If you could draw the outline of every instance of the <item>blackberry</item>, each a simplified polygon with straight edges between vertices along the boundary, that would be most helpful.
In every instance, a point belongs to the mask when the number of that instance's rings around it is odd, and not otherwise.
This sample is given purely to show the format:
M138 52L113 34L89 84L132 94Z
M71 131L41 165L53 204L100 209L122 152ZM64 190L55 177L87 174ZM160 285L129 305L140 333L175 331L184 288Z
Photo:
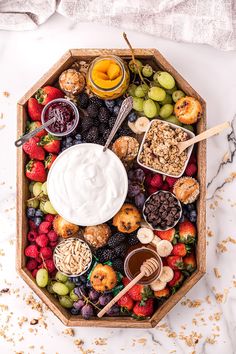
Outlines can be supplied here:
M93 118L97 117L97 116L99 112L99 106L93 103L90 103L88 107L87 108L87 113L89 117Z
M95 127L99 127L101 123L100 122L98 118L94 118L93 120L93 124Z
M90 129L93 125L93 119L89 117L85 117L87 118L83 118L81 121L81 124L80 122L82 132L84 132Z
M105 140L101 137L100 136L96 142L96 144L103 145L105 144Z
M126 251L128 247L127 243L123 242L121 243L115 248L115 252L117 256L119 256L123 258L125 257Z
M88 132L85 138L86 142L91 143L95 143L98 138L99 134L98 129L97 127L91 127Z
M116 107L115 105L113 109L113 113L116 117L118 115L120 108L120 107L116 105Z
M127 241L130 246L133 246L139 243L139 239L137 237L136 233L132 233L127 236Z
M105 107L101 107L99 110L98 118L101 123L108 123L110 117L110 113L108 109Z
M125 126L121 126L117 133L118 133L119 136L128 136L130 135L130 131L129 127Z
M106 247L101 247L103 248L99 248L96 252L96 257L98 258L99 262L103 263L109 260L113 260L115 258L115 254L114 250L110 249Z
M119 272L123 274L124 274L124 263L122 259L121 258L117 258L113 260L112 266L114 269L114 270Z
M115 107L115 101L113 100L105 100L105 105L109 110L111 113L113 110L114 105Z
M107 128L107 125L104 123L100 123L98 128L99 130L99 132L102 136L104 132Z
M109 127L112 128L113 128L114 125L117 118L118 117L113 116L109 118Z
M114 234L109 238L107 245L108 243L108 246L112 248L117 246L122 242L126 240L126 236L122 233L119 232Z
M78 96L78 106L83 109L86 109L88 107L89 103L89 97L87 93L80 93Z
M106 129L103 134L103 139L106 140L107 140L108 137L110 133L110 129Z
M91 96L89 100L90 104L95 104L99 107L102 107L104 104L103 100L98 98L97 96L93 96L92 98Z

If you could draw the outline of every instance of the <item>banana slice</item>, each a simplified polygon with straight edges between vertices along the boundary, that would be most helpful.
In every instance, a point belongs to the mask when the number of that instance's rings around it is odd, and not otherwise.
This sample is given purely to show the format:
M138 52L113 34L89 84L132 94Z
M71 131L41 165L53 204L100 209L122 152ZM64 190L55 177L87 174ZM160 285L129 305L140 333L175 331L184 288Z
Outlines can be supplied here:
M135 123L133 122L129 122L128 120L128 125L131 130L136 134L142 134L142 132L138 130L135 126Z
M148 228L144 227L142 228L140 228L137 233L137 237L142 244L146 244L150 243L153 239L154 238L154 234L152 230Z
M166 282L168 282L172 280L174 276L174 272L173 269L168 266L163 266L162 272L159 278L160 281L168 283Z
M150 286L153 291L157 291L162 290L165 288L167 283L162 281L159 279L156 280L150 284Z
M166 240L161 240L158 244L157 242L156 249L158 254L162 257L167 257L172 252L173 248L172 244L170 244L172 243Z
M149 126L150 122L148 118L143 116L144 117L140 117L135 121L134 125L136 130L137 129L138 131L145 132Z
M161 240L162 239L157 236L155 234L154 237L152 241L151 242L152 245L156 247L157 245Z

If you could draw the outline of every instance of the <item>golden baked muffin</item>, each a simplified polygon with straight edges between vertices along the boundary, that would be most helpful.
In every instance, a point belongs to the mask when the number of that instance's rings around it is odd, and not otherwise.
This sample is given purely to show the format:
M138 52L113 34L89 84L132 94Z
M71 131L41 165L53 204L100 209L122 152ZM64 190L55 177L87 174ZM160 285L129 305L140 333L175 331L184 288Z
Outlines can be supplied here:
M139 145L138 141L134 138L129 136L122 136L115 140L115 141L112 146L112 150L121 160L126 162L134 160L138 153Z
M191 177L182 177L176 181L174 185L173 192L176 196L178 200L185 204L193 203L197 198L199 194L199 184L197 180Z
M116 285L117 283L117 277L116 273L111 266L107 265L97 264L94 268L91 274L90 281L92 285L92 286L96 291L101 292L113 289Z
M104 246L107 242L111 234L111 230L110 227L106 224L102 224L98 225L92 226L87 226L84 231L84 238L89 244L95 248L98 248Z
M84 89L85 85L85 78L83 74L74 69L69 69L62 72L62 73L59 78L59 84L62 91L69 95L75 95L79 93Z
M76 235L79 230L79 226L78 226L67 221L59 215L56 215L56 216L53 221L53 228L54 230L60 237L65 238L71 237Z
M196 122L197 122L197 120L201 118L202 112L202 107L199 101L193 97L186 96L179 99L176 103L174 108L174 112L179 121L184 124L192 124Z
M128 203L125 203L119 211L113 218L113 225L117 227L120 232L127 233L131 233L138 229L140 226L141 220L142 218L140 213L137 208L133 205Z

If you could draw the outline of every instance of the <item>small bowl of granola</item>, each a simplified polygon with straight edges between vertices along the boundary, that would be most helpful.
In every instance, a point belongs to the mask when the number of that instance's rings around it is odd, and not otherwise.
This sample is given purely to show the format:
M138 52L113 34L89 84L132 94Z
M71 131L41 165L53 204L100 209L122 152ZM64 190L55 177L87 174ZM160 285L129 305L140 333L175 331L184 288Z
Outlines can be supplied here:
M195 136L193 132L169 122L162 121L158 119L153 119L150 123L149 127L146 132L141 143L137 159L137 161L141 166L154 172L177 178L181 177L184 172L190 157L194 145L191 146L180 154L178 148L178 143L184 141L188 140Z

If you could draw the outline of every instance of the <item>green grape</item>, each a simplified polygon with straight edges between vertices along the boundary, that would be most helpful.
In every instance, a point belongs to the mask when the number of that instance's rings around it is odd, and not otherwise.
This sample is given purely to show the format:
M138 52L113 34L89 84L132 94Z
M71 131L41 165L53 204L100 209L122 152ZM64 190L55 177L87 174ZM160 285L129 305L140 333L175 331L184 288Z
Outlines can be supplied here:
M44 195L48 195L47 190L47 182L44 182L42 185L41 189Z
M177 102L180 98L185 97L185 96L184 92L180 90L177 90L172 93L172 97L174 102Z
M157 116L157 107L154 101L150 99L148 99L144 101L143 108L144 113L146 117L151 118L155 118L153 117Z
M165 92L171 95L173 94L173 92L177 90L177 88L175 85L172 89L168 89L164 90L167 91Z
M133 109L140 112L143 111L143 104L144 100L143 98L133 97Z
M185 124L181 126L186 129L187 129L192 132L194 132L194 127L191 125Z
M48 275L48 271L46 269L42 268L38 270L36 276L36 282L39 287L43 288L47 286L49 278Z
M131 96L135 96L135 91L137 87L138 86L132 83L129 87L128 90L128 94Z
M32 189L33 194L35 197L39 196L42 191L42 183L40 182L36 182L33 186L33 191Z
M46 214L47 214L47 213L44 208L45 201L41 200L43 201L40 201L40 203L39 207L42 212Z
M69 289L68 288L65 284L58 282L57 282L53 284L52 289L56 294L61 295L63 296L68 294L69 293Z
M27 207L29 207L38 208L39 204L39 200L35 198L31 198L27 200Z
M164 89L159 87L151 87L148 92L148 97L155 101L163 101L165 98L166 97L166 93Z
M153 73L153 71L152 67L148 64L147 64L143 67L142 72L143 76L147 77L151 77Z
M70 291L74 289L75 288L75 284L72 282L68 280L65 282L65 284L69 290Z
M143 66L142 62L137 59L135 59L135 65L133 61L134 60L130 60L129 64L129 68L131 71L132 72L136 74L138 74L138 72L137 65L140 71L141 71Z
M35 183L34 181L30 182L29 187L30 194L31 193L33 192L33 187Z
M69 296L60 296L59 299L59 301L62 307L67 308L72 308L73 306L73 302L75 302L71 299L70 298Z
M173 115L172 115L166 119L166 121L174 124L180 126L182 126L181 122L179 122L179 120Z
M59 271L58 270L55 276L55 279L60 282L65 283L67 282L68 278L67 276L63 274Z
M50 294L54 294L53 287L53 283L54 285L55 281L50 281L47 286L47 290Z
M70 295L71 300L76 301L80 298L74 293L74 290L71 290Z
M159 113L160 117L162 117L164 119L168 118L172 113L173 111L173 105L169 104L166 104L162 106Z
M154 101L155 104L157 109L157 115L159 115L160 110L160 106L158 102Z
M160 71L158 71L154 73L153 78L154 81L160 88L160 84L158 80L158 72Z
M173 88L175 85L175 81L173 77L167 72L163 71L158 71L156 74L156 78L162 87L166 89L173 89Z
M172 104L173 103L172 98L170 94L166 94L166 96L164 100L160 102L161 105L168 104Z
M48 199L46 202L45 200L43 207L44 211L42 210L43 212L55 215L57 214L56 210L54 209L50 201Z
M146 84L142 84L138 86L135 91L135 96L141 98L141 97L145 97L145 96L147 93L149 89L148 85Z
M154 81L151 81L150 83L150 87L161 87L161 86L158 82Z

